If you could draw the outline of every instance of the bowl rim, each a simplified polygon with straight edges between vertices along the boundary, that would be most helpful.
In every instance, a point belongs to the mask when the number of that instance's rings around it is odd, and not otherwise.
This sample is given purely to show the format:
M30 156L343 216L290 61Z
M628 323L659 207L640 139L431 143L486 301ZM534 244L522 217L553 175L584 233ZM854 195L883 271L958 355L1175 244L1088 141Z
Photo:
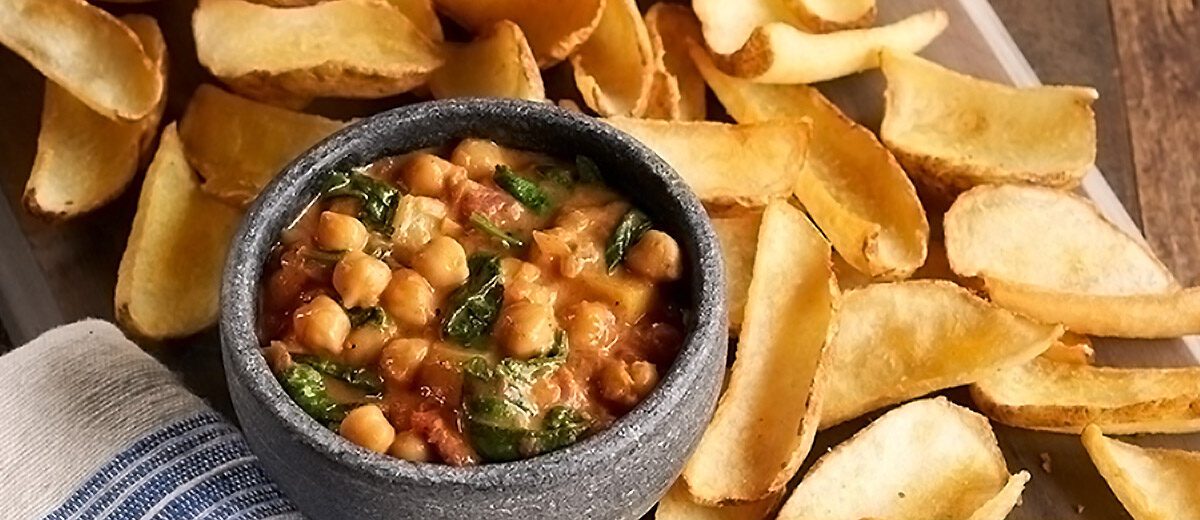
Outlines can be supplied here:
M727 329L724 271L715 232L699 200L667 162L632 137L599 120L546 103L496 98L460 98L411 104L375 114L347 125L297 157L261 191L238 227L222 276L220 322L220 338L228 386L236 379L291 436L339 466L348 466L389 482L454 483L480 489L536 484L582 474L622 453L651 433L659 431L665 415L661 410L675 408L710 370L705 369L715 355L725 356ZM261 271L277 233L261 239L273 213L283 212L293 219L299 214L286 208L325 172L333 168L333 157L346 154L353 142L365 139L387 139L403 133L403 123L447 115L472 116L480 114L502 114L492 124L507 125L510 117L533 122L549 130L567 132L572 140L589 139L614 147L642 165L651 182L660 184L675 206L658 211L677 212L682 231L690 236L684 245L690 279L687 286L692 304L689 327L677 357L653 391L626 414L604 429L562 449L521 460L459 467L438 463L415 463L363 449L318 423L299 408L274 377L260 351L257 324ZM405 152L389 149L369 161Z

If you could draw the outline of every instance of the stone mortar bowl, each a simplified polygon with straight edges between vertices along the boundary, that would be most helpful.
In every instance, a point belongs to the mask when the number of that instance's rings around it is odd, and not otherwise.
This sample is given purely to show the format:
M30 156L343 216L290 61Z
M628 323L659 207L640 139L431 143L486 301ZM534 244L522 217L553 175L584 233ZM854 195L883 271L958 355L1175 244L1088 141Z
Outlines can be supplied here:
M307 517L314 519L634 519L650 509L677 476L710 419L726 362L727 332L723 268L714 232L699 201L672 169L646 146L600 121L541 103L492 99L463 99L416 104L385 112L353 123L300 156L264 189L243 220L224 272L220 329L227 382L237 415L250 446L270 475ZM467 467L413 463L361 449L308 417L284 392L264 361L257 332L259 285L266 259L280 232L318 195L323 179L335 170L364 165L385 156L451 143L465 137L488 138L505 145L569 158L581 153L595 160L610 185L627 196L680 242L685 262L686 300L690 306L684 346L656 389L640 404L610 427L566 448L526 460Z

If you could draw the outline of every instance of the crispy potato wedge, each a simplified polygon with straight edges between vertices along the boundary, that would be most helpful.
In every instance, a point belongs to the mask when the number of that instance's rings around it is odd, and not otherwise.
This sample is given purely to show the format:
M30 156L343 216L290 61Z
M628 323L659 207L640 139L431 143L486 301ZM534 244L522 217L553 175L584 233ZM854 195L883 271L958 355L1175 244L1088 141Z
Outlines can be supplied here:
M640 117L648 106L655 73L654 54L644 21L634 0L605 0L604 13L597 28L570 58L576 85L586 105L602 116L627 116Z
M702 26L702 34L707 47L717 54L730 54L742 48L756 28L772 23L779 22L797 26L804 25L791 0L745 0L733 2L726 0L692 0L692 7Z
M108 13L81 0L7 0L0 5L0 43L28 61L45 76L98 114L110 119L137 120L145 117L155 110L164 94L165 81L152 59L148 56L134 31Z
M1062 333L1061 327L1040 324L992 305L951 282L936 279L872 285L846 292L841 299L835 334L831 341L825 370L828 377L820 427L827 428L876 409L943 389L967 384L988 376L999 369L1026 363L1048 348Z
M343 123L318 116L294 112L237 96L210 85L201 85L195 92L180 123L180 134L189 162L204 179L203 190L230 203L243 205L254 199L262 188L299 154L342 127Z
M655 86L645 116L651 118L663 119L704 120L706 116L706 84L690 58L689 51L690 42L701 42L702 38L699 22L691 10L681 4L657 3L651 7L644 17L655 58L656 69Z
M385 0L332 0L308 7L279 8L260 5L241 0L201 0L193 18L193 29L199 61L212 73L240 93L261 99L329 96L356 98L375 98L406 92L424 83L430 74L443 63L442 49L397 7Z
M660 500L654 518L658 520L760 520L766 518L778 504L782 496L780 492L764 499L744 504L721 506L715 506L700 504L691 497L683 480L678 480Z
M814 129L805 165L794 191L812 217L825 233L843 258L858 270L874 277L893 279L909 276L925 262L930 226L913 184L891 154L875 137L873 133L847 117L814 88L801 85L764 85L729 76L716 69L708 55L697 46L692 46L691 56L705 79L732 117L741 123L748 123L790 118L809 118Z
M1091 422L1114 434L1157 433L1176 433L1200 431L1200 367L1154 369L1101 367L1038 358L1029 363L1005 368L977 381L971 388L971 395L980 410L997 422L1020 428L1078 434Z
M198 178L188 165L174 123L164 130L157 152L144 181L127 247L121 260L115 293L115 316L125 329L143 337L161 339L190 335L213 324L218 316L220 280L227 250L241 217L241 211L205 194L200 190Z
M932 518L1000 518L1004 516L971 516L979 511L994 512L999 504L1016 502L1010 498L1015 487L1018 494L1028 476L1025 472L1019 473L1013 485L992 429L984 417L939 397L908 403L885 414L819 459L802 479L779 513L779 520L855 519L924 520Z
M725 267L727 296L729 315L730 333L734 334L741 329L751 279L762 216L761 212L751 211L734 216L713 218L712 223L720 243Z
M538 101L545 99L545 91L541 75L531 50L519 26L505 19L482 33L471 43L454 47L449 51L447 62L430 77L429 88L435 98L468 97L499 97L523 99Z
M1135 520L1171 520L1200 518L1200 453L1182 450L1170 449L1144 448L1106 437L1097 425L1090 425L1083 431L1082 442L1093 462L1114 493Z
M789 197L804 165L806 149L811 131L810 123L802 120L789 120L737 125L713 122L662 121L626 118L609 118L605 121L641 141L667 161L710 209L765 206L770 200Z
M1094 363L1095 351L1089 338L1067 330L1060 338L1056 339L1046 351L1041 354L1042 358L1055 362L1085 365L1090 365Z
M987 280L986 289L990 298L1002 306L1044 322L1058 322L1075 331L1105 337L1144 338L1173 338L1200 333L1200 287L1158 294L1121 295L1117 296L1065 293L1058 291L1049 291L1028 285L997 280Z
M756 82L790 84L820 82L879 67L881 51L917 52L925 47L947 27L948 19L946 13L939 8L914 15L886 26L818 34L807 33L787 23L775 22L756 28L744 45L731 54L716 54L713 58L720 69L735 76L750 79Z
M48 219L66 219L86 213L106 204L122 193L136 174L139 165L151 150L165 104L165 96L161 97L156 108L140 120L132 121L112 120L96 112L57 84L46 81L41 126L39 133L37 153L32 171L25 188L23 202L30 212ZM159 73L165 77L167 64L166 45L159 27L153 18L143 15L128 15L121 20L135 32Z
M810 449L820 415L823 377L818 378L818 369L833 318L837 288L830 268L830 246L802 212L781 199L770 204L764 212L743 324L728 386L719 402L715 415L683 472L690 493L700 504L719 505L762 500L781 490L795 474Z
M970 516L967 520L1005 520L1013 510L1020 502L1022 493L1030 478L1030 474L1025 471L1021 471L1016 474L1010 476L1003 488Z
M435 41L440 41L444 39L441 23L433 7L433 0L385 0L399 9L420 29L431 39ZM319 4L330 0L247 0L251 2L274 7L303 7Z
M595 31L604 12L605 0L558 0L551 2L539 0L435 0L436 7L451 19L470 30L481 31L502 20L510 20L521 27L541 68L547 68L567 58Z
M1092 103L1098 98L1093 88L1049 86L1020 89L967 76L911 54L885 52L882 59L882 69L887 79L886 106L880 134L909 172L938 192L953 194L980 184L1035 184L1067 189L1077 187L1096 158L1097 133Z
M824 33L842 30L869 27L874 23L877 12L875 0L794 0L792 4L804 28L811 32Z

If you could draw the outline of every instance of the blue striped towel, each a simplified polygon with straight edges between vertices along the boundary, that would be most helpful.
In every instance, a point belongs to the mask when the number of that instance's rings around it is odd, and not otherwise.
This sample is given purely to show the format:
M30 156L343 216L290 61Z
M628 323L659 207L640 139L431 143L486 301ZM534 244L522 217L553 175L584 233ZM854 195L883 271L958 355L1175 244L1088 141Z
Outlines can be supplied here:
M93 519L230 519L301 518L293 505L267 477L238 430L197 397L187 392L167 369L123 336L111 323L89 320L56 329L0 358L0 519L88 520Z

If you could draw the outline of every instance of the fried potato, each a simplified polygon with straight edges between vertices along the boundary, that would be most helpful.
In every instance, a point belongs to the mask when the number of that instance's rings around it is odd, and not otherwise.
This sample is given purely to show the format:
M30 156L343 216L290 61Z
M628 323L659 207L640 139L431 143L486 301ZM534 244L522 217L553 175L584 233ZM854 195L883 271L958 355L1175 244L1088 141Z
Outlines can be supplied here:
M200 189L198 179L188 165L174 123L164 130L157 152L144 181L126 250L121 260L115 293L116 319L128 331L147 338L162 339L190 335L212 325L218 316L220 281L226 253L241 217L241 212L203 193Z
M1060 338L1056 339L1046 351L1041 354L1041 358L1060 363L1070 363L1084 365L1091 365L1094 361L1095 351L1089 338L1066 330Z
M988 376L1001 368L1016 366L1028 362L1046 349L1062 332L1060 327L1040 324L992 305L953 283L936 279L872 285L846 292L840 302L835 334L831 341L825 371L828 377L821 421L821 428L827 428L876 409L943 389L967 384Z
M1016 474L1010 476L1003 488L970 516L967 520L1005 520L1021 500L1021 495L1030 478L1030 474L1025 471L1021 471Z
M332 97L373 98L406 92L424 83L430 74L442 64L442 49L398 8L385 0L332 0L309 7L277 8L250 3L244 0L201 0L193 16L193 28L199 62L212 73L237 91L249 96L268 100L274 97Z
M987 280L986 289L990 298L1005 307L1044 322L1058 322L1075 331L1105 337L1144 338L1173 338L1200 333L1200 287L1158 294L1122 295L1118 296L1064 293L1059 291L1049 291L1027 285L997 280Z
M652 90L650 102L644 115L649 118L687 120L704 120L706 116L706 84L689 56L689 43L702 41L699 22L690 9L679 4L658 3L651 7L644 17L655 58L655 65L658 70L655 79L656 88Z
M720 69L735 76L750 79L756 82L791 84L820 82L879 67L881 51L917 52L925 47L947 27L948 19L946 13L939 8L914 15L886 26L833 32L824 34L810 34L786 23L775 22L756 28L744 45L731 54L717 54L713 58Z
M729 315L730 333L734 334L741 329L751 278L758 241L758 235L762 217L761 212L754 211L728 217L713 217L712 223L720 243L725 267L726 279L727 304Z
M644 21L634 0L606 0L603 15L597 28L570 58L576 85L586 105L602 116L641 116L649 104L654 75L654 53Z
M25 188L23 202L30 212L49 219L63 219L78 216L104 205L122 193L136 174L140 163L151 150L165 104L165 96L161 97L156 108L140 120L132 121L112 120L96 112L57 84L47 80L45 87L41 127L39 132L37 153L32 171ZM143 15L128 15L121 20L136 33L159 74L165 77L167 64L166 45L159 27L153 18Z
M385 0L400 10L421 30L432 40L439 41L444 39L441 23L433 7L433 0ZM247 0L251 2L274 7L299 7L310 6L322 3L329 0Z
M884 141L912 174L934 189L951 194L982 184L1034 184L1068 189L1077 187L1095 159L1097 138L1095 116L1091 106L1098 93L1092 88L1061 86L1017 88L978 79L952 71L930 61L909 54L885 52L882 59L882 69L887 79L886 106L880 133Z
M718 505L761 500L783 489L797 470L810 449L820 416L821 394L824 379L817 376L834 311L837 288L830 267L831 250L825 240L802 212L781 199L768 205L763 216L744 319L728 386L719 402L715 415L694 453L682 472L692 496L700 503Z
M812 32L823 33L841 30L868 27L874 22L877 13L875 0L794 0L792 4L804 28Z
M429 88L435 98L464 97L468 96L517 98L538 101L545 99L545 91L541 75L531 50L519 26L505 19L479 35L473 42L453 48L449 52L446 64L436 71L430 79Z
M1021 428L1068 433L1078 433L1091 422L1114 434L1157 433L1176 433L1200 431L1200 367L1154 369L1101 367L1038 358L1029 363L1005 368L977 381L971 388L971 394L978 408L997 422Z
M696 15L701 22L703 37L708 48L719 54L730 54L743 47L756 28L772 23L780 22L796 26L804 25L797 10L793 8L793 2L789 0L744 0L733 2L726 0L692 0L692 6Z
M521 27L540 66L547 68L565 59L590 37L599 24L604 11L605 0L490 0L435 0L436 8L465 28L477 31L483 30L502 20L510 20Z
M106 12L81 0L7 0L0 4L0 43L28 61L44 75L97 113L109 119L137 120L145 117L155 110L164 94L164 78L146 52L134 31Z
M245 204L254 199L267 183L299 154L342 127L343 123L317 116L295 112L242 98L210 85L201 85L195 92L180 123L180 134L189 162L204 179L203 190L233 204Z
M1000 506L1014 503L1028 476L1024 471L1011 478L991 427L984 417L939 397L912 402L890 411L819 459L802 479L779 513L778 520L853 519L923 520L939 518L1001 519Z
M1171 449L1144 448L1105 437L1100 428L1090 424L1083 432L1082 442L1093 462L1114 493L1135 520L1167 520L1200 518L1200 453Z
M667 161L710 209L737 207L762 207L771 200L789 196L804 166L806 150L811 128L806 120L789 120L737 125L713 122L674 122L625 118L607 118L606 122L638 139Z
M764 499L744 504L721 506L714 506L701 504L694 501L687 489L686 485L682 480L678 480L668 491L659 503L654 518L658 520L760 520L767 517L771 513L782 497L781 493L774 494Z
M841 255L855 268L875 278L902 278L911 274L925 262L929 233L929 226L923 207L909 178L872 132L849 119L815 89L801 85L764 85L728 76L717 70L706 53L694 45L691 54L699 70L731 116L739 122L746 123L792 118L809 118L813 123L814 130L805 167L795 187L795 193Z

